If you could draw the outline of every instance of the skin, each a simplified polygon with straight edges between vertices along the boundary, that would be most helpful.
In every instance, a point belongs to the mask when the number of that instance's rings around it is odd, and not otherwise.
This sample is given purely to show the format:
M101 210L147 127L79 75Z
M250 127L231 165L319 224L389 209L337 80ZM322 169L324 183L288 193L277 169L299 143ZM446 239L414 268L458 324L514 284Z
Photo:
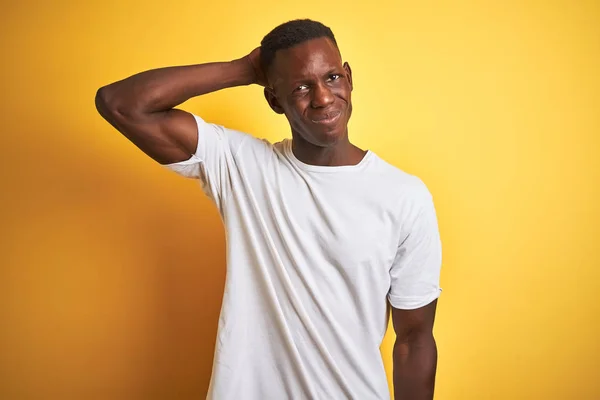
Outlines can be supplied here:
M394 396L396 400L402 399L419 400L433 400L437 362L437 348L433 333L433 328L437 304L437 299L423 307L413 310L401 310L392 307L392 321L396 335L396 339L393 350L393 370Z
M348 136L348 122L352 113L351 93L353 88L351 68L348 63L342 63L341 54L333 42L327 38L320 38L305 42L294 47L277 52L275 59L267 74L269 85L265 90L265 97L273 110L280 114L285 114L291 128L293 140L293 150L298 159L309 164L332 166L357 164L364 157L365 152L350 143Z
M265 98L272 109L288 119L292 133L294 154L299 160L308 164L326 166L356 165L366 152L350 143L348 136L348 122L352 113L351 95L353 87L352 72L348 63L342 63L340 52L333 42L325 37L308 41L289 49L279 51L267 72L260 67L260 47L241 58L230 61L155 69L143 72L99 88L95 99L98 113L148 156L163 165L189 159L198 146L196 123L192 115L176 107L191 98L230 87L254 84L264 86ZM403 310L392 308L392 319L397 338L393 351L394 369L393 374L395 399L421 400L433 398L437 356L436 344L432 333L437 300L416 310Z

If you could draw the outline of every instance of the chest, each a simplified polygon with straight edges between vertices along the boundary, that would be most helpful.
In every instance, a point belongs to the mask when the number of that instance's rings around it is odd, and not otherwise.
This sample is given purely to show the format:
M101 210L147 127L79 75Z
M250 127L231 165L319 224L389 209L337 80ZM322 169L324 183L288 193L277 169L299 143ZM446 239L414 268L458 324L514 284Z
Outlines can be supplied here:
M279 179L264 180L258 194L261 211L267 228L275 233L275 239L301 259L306 259L310 263L324 261L339 268L349 269L367 265L386 269L392 262L396 254L401 226L391 200L386 194L385 187L367 176L312 176L308 177L282 173Z

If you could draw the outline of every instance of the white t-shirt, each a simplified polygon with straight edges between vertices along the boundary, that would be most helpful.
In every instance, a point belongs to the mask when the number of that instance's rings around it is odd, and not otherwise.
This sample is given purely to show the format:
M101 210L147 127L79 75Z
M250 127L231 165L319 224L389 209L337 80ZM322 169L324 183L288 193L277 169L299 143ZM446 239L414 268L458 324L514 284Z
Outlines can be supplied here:
M316 166L303 163L293 155L290 138L273 144L244 133L206 122L195 115L199 133L197 151L189 160L165 166L184 176L199 179L203 190L216 204L225 224L227 248L227 274L208 398L218 400L390 399L390 395L379 347L386 331L389 314L388 303L399 309L414 309L429 304L440 295L441 247L436 216L431 195L421 180L396 168L369 151L358 165L346 166Z

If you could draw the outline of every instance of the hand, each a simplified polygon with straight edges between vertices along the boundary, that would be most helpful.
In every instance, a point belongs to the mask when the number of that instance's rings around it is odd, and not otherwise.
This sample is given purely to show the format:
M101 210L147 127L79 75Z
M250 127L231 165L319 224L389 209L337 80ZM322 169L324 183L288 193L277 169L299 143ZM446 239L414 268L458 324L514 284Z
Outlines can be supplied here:
M254 74L254 83L265 87L269 85L266 77L266 74L261 65L260 58L260 47L257 47L249 54L245 57L252 67Z

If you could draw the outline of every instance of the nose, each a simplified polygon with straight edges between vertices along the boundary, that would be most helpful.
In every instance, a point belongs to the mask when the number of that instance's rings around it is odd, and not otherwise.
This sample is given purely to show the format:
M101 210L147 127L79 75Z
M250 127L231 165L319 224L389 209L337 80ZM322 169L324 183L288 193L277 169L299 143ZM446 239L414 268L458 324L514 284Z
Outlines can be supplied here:
M334 99L333 94L328 86L323 84L324 83L320 83L314 86L311 102L311 106L314 108L324 108L333 103Z

